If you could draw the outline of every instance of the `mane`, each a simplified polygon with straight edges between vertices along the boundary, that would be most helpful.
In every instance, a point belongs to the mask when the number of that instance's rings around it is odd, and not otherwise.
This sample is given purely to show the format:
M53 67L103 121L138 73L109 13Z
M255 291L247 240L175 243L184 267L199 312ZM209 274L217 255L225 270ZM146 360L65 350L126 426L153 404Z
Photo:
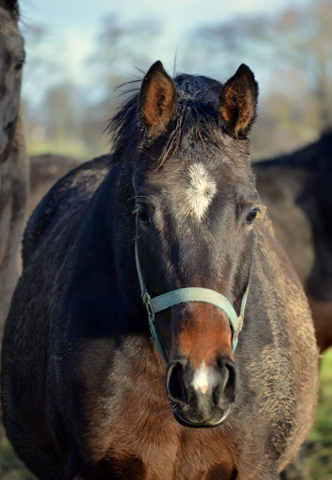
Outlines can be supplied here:
M194 134L197 139L202 142L205 149L204 140L208 138L211 142L215 142L211 135L213 129L218 123L218 102L222 87L221 83L208 77L196 75L180 74L174 78L177 91L178 101L178 109L174 120L170 124L165 133L152 142L155 144L159 164L163 162L170 153L174 154L184 138L190 134ZM140 83L131 96L123 105L111 121L108 130L111 136L113 148L113 162L130 161L139 149L143 149L146 144L151 145L151 141L145 138L140 122L138 105L141 80L123 84L120 88L136 83Z

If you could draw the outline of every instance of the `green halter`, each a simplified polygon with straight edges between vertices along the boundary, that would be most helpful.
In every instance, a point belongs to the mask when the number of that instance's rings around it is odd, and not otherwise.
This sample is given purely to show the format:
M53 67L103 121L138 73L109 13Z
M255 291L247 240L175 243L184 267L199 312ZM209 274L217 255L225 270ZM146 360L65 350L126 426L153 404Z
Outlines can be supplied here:
M149 324L151 332L152 338L159 353L165 362L168 363L167 355L161 341L155 322L155 314L179 304L190 302L203 302L212 304L221 309L228 317L233 335L232 350L235 351L238 341L238 337L242 329L246 304L249 291L250 272L249 277L248 285L242 299L239 317L234 308L228 299L224 296L216 291L204 288L195 287L183 288L171 291L156 297L151 298L148 292L141 269L138 254L137 241L135 244L135 254L136 264L140 285L142 299L147 308Z

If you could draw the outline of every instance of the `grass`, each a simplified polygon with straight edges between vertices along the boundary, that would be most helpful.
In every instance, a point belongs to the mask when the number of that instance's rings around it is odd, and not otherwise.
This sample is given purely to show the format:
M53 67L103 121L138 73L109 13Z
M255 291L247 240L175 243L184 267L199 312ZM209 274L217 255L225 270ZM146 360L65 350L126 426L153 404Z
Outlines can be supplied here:
M9 442L6 437L3 437L1 442L0 459L0 470L1 480L35 480L35 477L26 469L22 463L15 454Z
M301 470L302 472L300 477L297 476L296 479L307 480L332 480L332 347L325 354L322 360L320 372L320 385L319 404L317 410L315 423L302 452ZM34 480L35 477L25 469L14 453L7 439L2 437L0 453L0 470L1 480Z
M325 354L322 361L320 372L320 383L319 402L317 410L315 423L313 428L309 435L307 444L304 451L303 472L303 480L332 480L332 347Z
M101 141L99 147L95 148L80 141L68 141L67 138L64 142L60 140L56 142L52 141L42 141L36 142L28 141L27 144L28 152L30 156L47 154L51 152L55 155L63 155L63 156L76 158L80 160L88 160L99 156L110 151L110 146Z

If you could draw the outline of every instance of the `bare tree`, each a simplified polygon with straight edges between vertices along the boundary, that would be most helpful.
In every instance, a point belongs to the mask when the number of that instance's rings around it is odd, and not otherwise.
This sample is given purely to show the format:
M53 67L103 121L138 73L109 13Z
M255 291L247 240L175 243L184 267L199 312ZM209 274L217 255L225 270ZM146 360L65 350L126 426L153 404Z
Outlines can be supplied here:
M239 61L248 62L254 70L259 70L269 78L269 91L262 95L259 135L264 138L274 136L275 147L276 151L281 140L288 144L288 148L294 148L298 142L311 140L322 131L332 127L332 3L327 0L319 0L303 8L296 7L288 8L277 15L245 16L236 17L231 21L217 25L213 28L202 27L197 34L199 41L199 49L209 53L209 57L214 64L222 65L228 74L238 66ZM267 131L267 117L272 113L277 123L272 127L271 122ZM297 139L293 144L291 139Z

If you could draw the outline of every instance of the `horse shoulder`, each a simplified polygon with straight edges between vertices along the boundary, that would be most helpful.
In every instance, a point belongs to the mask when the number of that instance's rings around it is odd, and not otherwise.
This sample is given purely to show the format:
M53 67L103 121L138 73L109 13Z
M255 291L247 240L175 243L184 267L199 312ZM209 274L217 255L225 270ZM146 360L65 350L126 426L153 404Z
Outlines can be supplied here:
M301 444L307 436L314 417L317 400L318 382L318 351L314 334L314 329L310 309L299 279L292 267L290 262L275 238L265 231L263 226L258 226L258 260L259 280L264 286L263 291L266 314L270 324L261 328L269 328L271 332L271 343L263 347L259 354L262 362L263 370L262 376L266 385L261 385L261 395L267 399L264 407L275 413L272 418L273 432L271 437L274 448L280 456L280 464L284 467L296 454ZM269 387L273 378L276 383L278 389L273 396Z

